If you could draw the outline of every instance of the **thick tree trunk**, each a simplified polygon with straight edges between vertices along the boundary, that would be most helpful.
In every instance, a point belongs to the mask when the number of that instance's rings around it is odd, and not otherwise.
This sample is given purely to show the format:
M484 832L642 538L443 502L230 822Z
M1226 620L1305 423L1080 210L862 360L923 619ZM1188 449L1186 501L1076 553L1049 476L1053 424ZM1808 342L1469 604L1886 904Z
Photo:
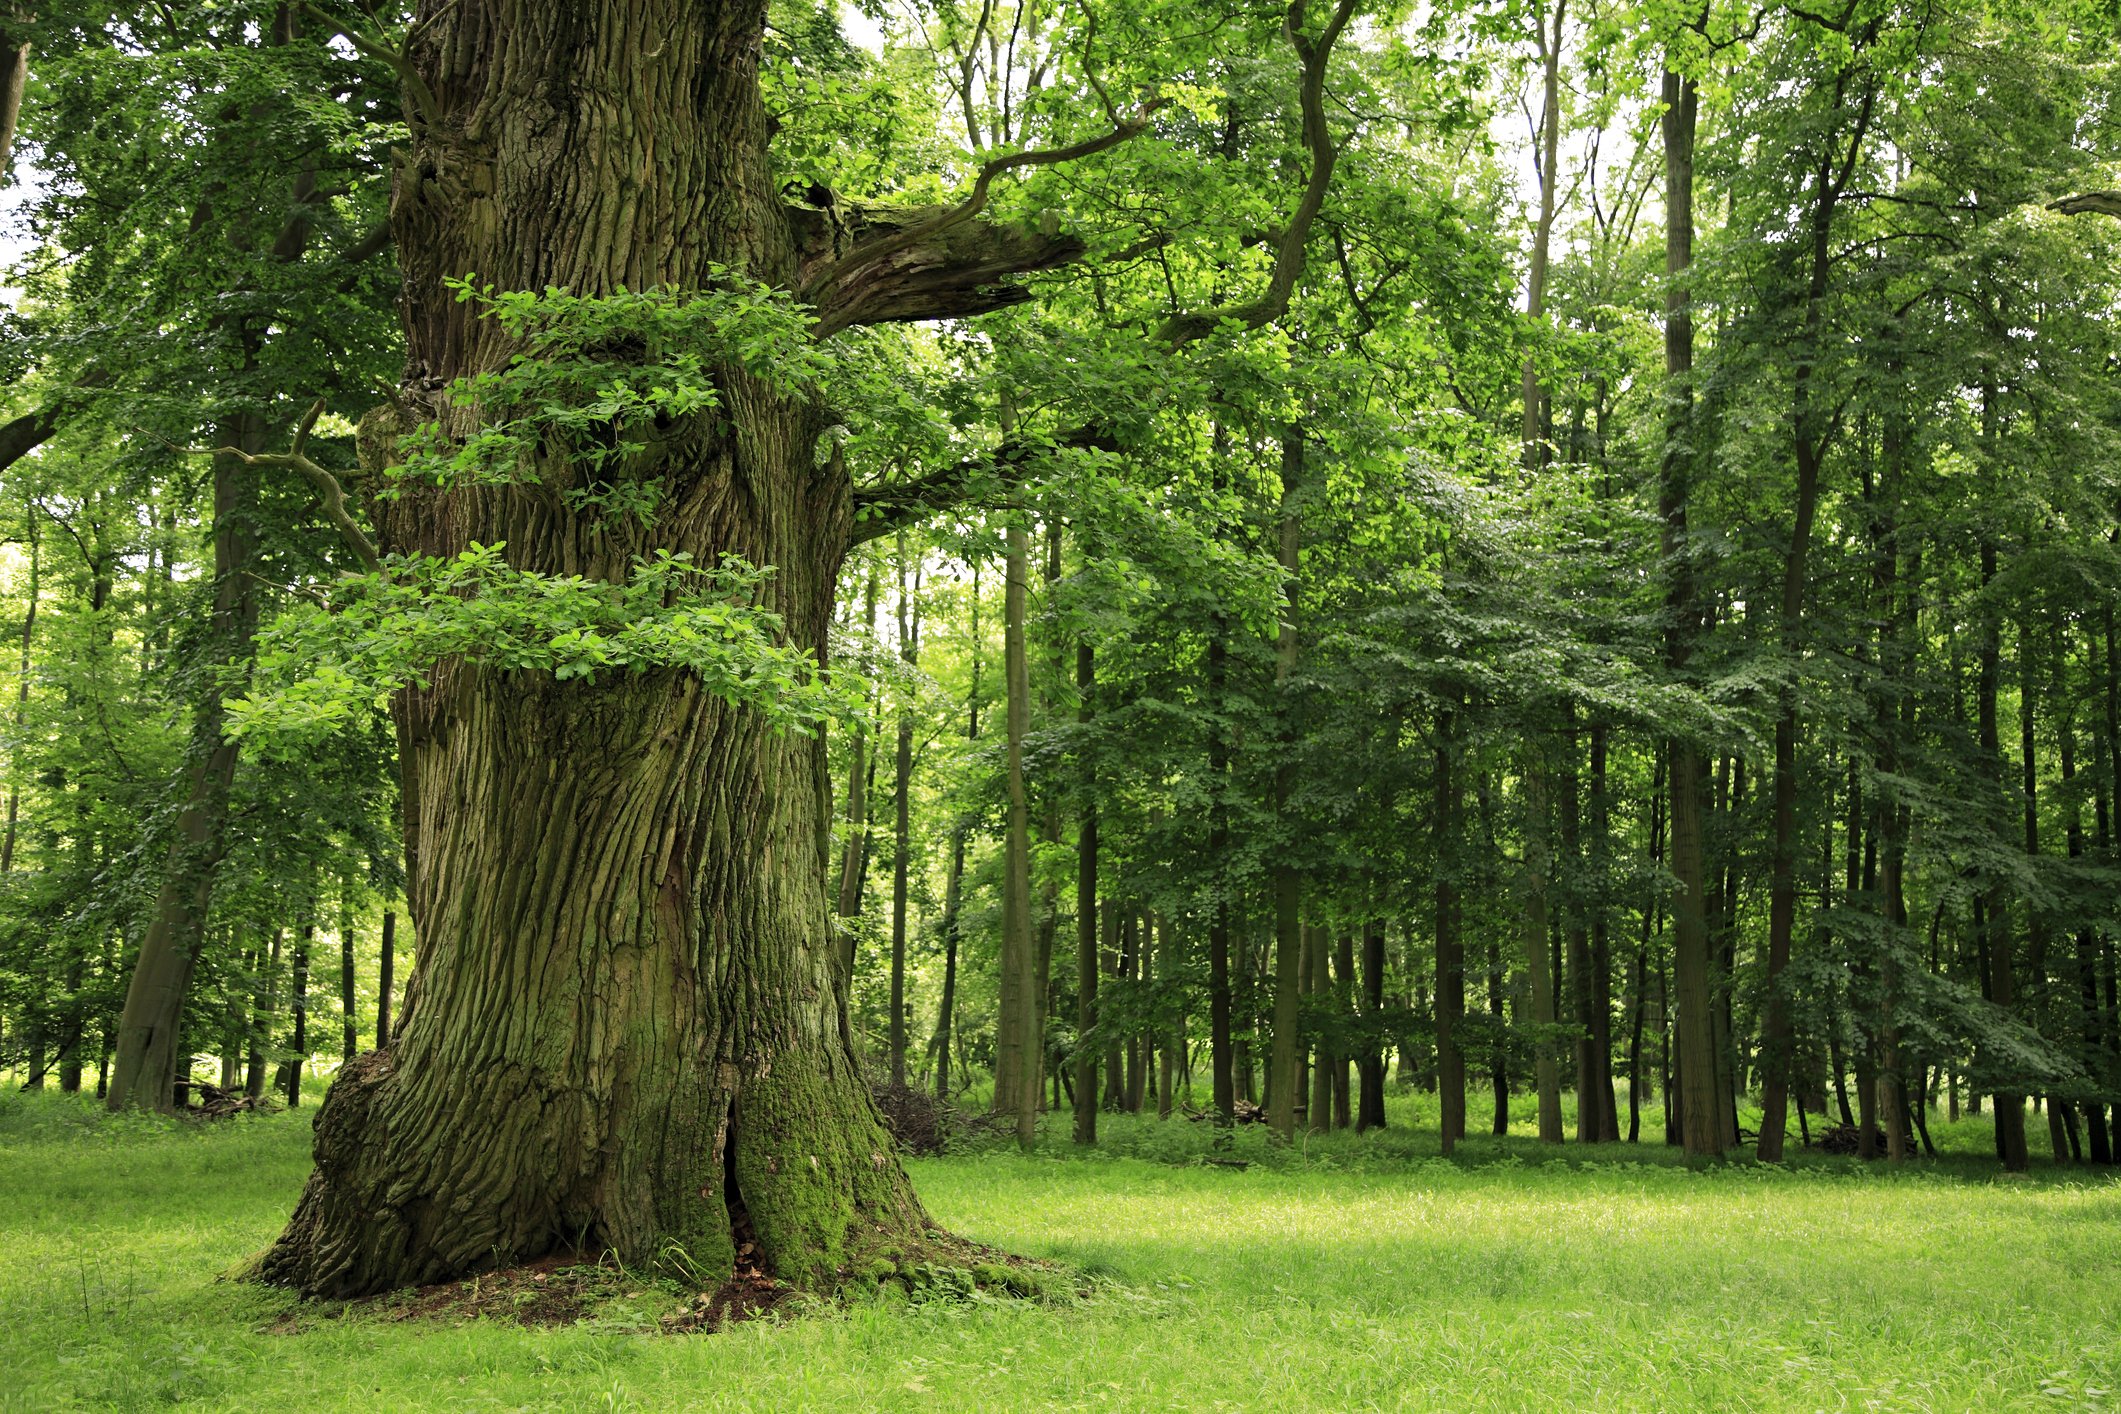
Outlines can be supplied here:
M776 728L673 670L572 681L446 663L397 714L415 796L412 910L420 948L398 1037L343 1071L317 1121L316 1168L285 1233L255 1264L257 1275L317 1295L352 1295L416 1285L574 1245L712 1280L732 1270L732 1222L745 1215L771 1271L796 1285L827 1286L868 1246L920 1242L923 1217L838 1027L837 949L827 890L829 787L823 738ZM756 78L764 0L586 0L537 8L460 0L424 6L410 60L432 90L438 122L416 114L393 205L410 357L403 401L426 406L450 379L498 367L513 351L505 332L441 283L468 270L501 289L701 289L725 265L791 289L846 254L867 215L846 206L784 209L777 194ZM676 423L639 461L664 492L652 526L615 528L561 500L567 468L546 485L419 488L374 508L385 550L453 555L468 543L503 544L516 567L614 580L654 549L774 566L770 600L793 644L822 653L836 574L858 531L844 468L813 453L827 410L725 368L718 415ZM999 276L1071 258L1074 245L964 222L926 256L843 273L824 323L976 312L1016 301ZM379 408L362 426L371 467L393 454L399 414Z

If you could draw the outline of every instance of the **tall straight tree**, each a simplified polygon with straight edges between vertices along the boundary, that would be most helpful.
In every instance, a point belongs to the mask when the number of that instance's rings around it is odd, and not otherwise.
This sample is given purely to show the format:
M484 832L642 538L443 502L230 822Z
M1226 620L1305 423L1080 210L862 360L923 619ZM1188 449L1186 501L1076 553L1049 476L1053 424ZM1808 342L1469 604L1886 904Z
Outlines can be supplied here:
M1287 604L1277 628L1275 678L1282 758L1277 767L1274 791L1284 839L1274 869L1275 924L1269 1122L1284 1139L1294 1138L1296 1105L1302 1100L1299 1064L1300 971L1303 951L1302 876L1295 858L1293 797L1296 783L1294 697L1301 649L1298 627L1301 586L1301 498L1306 456L1303 424L1294 422L1282 433L1278 554Z
M1699 621L1688 528L1694 451L1694 332L1690 279L1694 234L1694 167L1699 91L1693 77L1668 67L1663 74L1660 126L1665 160L1665 429L1661 458L1659 505L1666 584L1666 664L1674 673L1685 670ZM1671 834L1674 1020L1680 1140L1689 1156L1721 1153L1721 1124L1717 1114L1707 921L1702 759L1696 742L1677 733L1667 741Z
M1028 534L1018 515L1011 515L1007 526L1004 635L1005 653L1007 813L1003 890L1004 907L993 1110L1016 1116L1019 1141L1028 1147L1034 1134L1039 1095L1035 1055L1037 1008L1030 912L1029 810L1022 749L1030 715L1026 623L1028 591Z
M1805 253L1802 328L1794 353L1789 415L1797 479L1779 597L1777 630L1784 653L1799 654L1811 539L1818 508L1822 470L1838 418L1816 381L1827 329L1827 302L1836 254L1833 248L1834 218L1867 146L1879 89L1873 75L1844 65L1820 95L1830 114L1853 112L1846 135L1830 125L1809 157L1809 198L1804 220ZM1763 1092L1763 1116L1756 1153L1764 1163L1781 1158L1786 1123L1789 1024L1780 988L1795 929L1799 710L1794 688L1785 688L1776 722L1767 986L1768 1082Z
M1086 765L1081 776L1082 801L1078 817L1076 898L1078 1006L1077 1020L1079 1041L1074 1062L1074 1137L1077 1144L1095 1144L1098 1103L1098 1057L1095 1048L1081 1039L1089 1036L1098 1023L1098 901L1099 831L1097 781L1094 766ZM1091 642L1078 643L1075 679L1078 702L1078 723L1087 727L1094 717L1095 655Z
M901 708L896 741L894 806L895 810L889 1040L892 1085L905 1085L906 1022L905 989L908 890L911 848L910 803L915 709L910 698ZM898 537L897 625L900 657L911 673L918 670L920 623L919 596L921 572L918 566L911 567L911 595L908 591L909 550L907 533L901 530Z

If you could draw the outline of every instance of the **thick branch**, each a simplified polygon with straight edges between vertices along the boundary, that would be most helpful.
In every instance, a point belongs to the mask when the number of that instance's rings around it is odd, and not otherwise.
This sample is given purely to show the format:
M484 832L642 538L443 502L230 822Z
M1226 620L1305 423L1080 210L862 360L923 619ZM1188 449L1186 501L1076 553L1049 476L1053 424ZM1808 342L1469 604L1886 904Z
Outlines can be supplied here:
M1284 35L1303 65L1299 93L1303 140L1311 158L1311 171L1295 210L1276 241L1276 258L1266 291L1257 300L1217 309L1174 314L1152 338L1152 343L1171 352L1210 333L1227 321L1235 321L1247 330L1260 328L1286 312L1304 267L1308 237L1325 198L1339 153L1326 121L1324 105L1325 81L1332 51L1353 14L1358 0L1341 0L1315 42L1302 33L1304 0L1296 0L1285 17Z
M101 368L91 367L68 388L58 393L42 406L0 425L0 473L54 435L82 391L100 388L108 381L108 375Z
M23 92L27 81L27 67L30 47L28 43L7 35L0 35L0 177L12 171L12 149L17 128Z
M2102 214L2121 217L2121 192L2093 191L2065 197L2048 204L2048 209L2065 214Z
M864 258L816 301L821 339L853 325L969 316L1026 302L1032 292L1007 282L1010 275L1055 268L1078 259L1085 248L1079 239L972 220L950 222L951 208L865 206L839 201L824 193L828 206L791 206L787 211L801 251L798 284L806 289L820 284L817 272L849 264L847 252L890 249L885 255Z
M968 487L983 476L992 476L1005 485L1013 485L1029 474L1034 448L1026 443L1011 441L981 455L966 458L943 469L906 481L859 488L853 493L856 515L852 535L855 545L907 528L932 514L964 501ZM1118 450L1117 440L1100 428L1083 426L1057 440L1052 447L1061 450Z
M994 177L1018 167L1054 165L1093 155L1127 141L1145 129L1164 100L1152 99L1144 103L1133 118L1117 124L1110 133L1059 149L1020 151L983 162L969 198L955 208L929 208L936 213L926 224L900 229L863 242L814 275L799 280L798 293L803 300L819 306L832 299L840 285L864 269L918 245L929 246L985 209ZM820 337L828 333L821 320Z

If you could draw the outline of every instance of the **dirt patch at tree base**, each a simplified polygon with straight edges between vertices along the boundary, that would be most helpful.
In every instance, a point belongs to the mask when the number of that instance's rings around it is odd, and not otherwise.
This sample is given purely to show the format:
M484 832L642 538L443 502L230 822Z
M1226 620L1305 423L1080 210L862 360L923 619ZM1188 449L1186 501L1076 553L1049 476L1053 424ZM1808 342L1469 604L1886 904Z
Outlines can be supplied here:
M555 1327L591 1323L611 1329L653 1331L675 1300L674 1295L630 1275L608 1257L589 1259L584 1253L564 1252L521 1266L495 1270L468 1278L349 1301L304 1302L267 1327L271 1334L299 1334L326 1320L355 1319L383 1322L426 1321L459 1325L472 1320L498 1320L528 1327Z
M780 1282L765 1271L752 1241L742 1241L734 1273L716 1288L690 1295L630 1273L610 1254L559 1253L529 1264L356 1300L302 1302L264 1327L267 1334L298 1335L329 1321L428 1322L457 1326L477 1319L548 1328L588 1325L603 1330L641 1334L714 1333L733 1323L827 1307L817 1296ZM887 1299L905 1301L1066 1300L1076 1294L1074 1274L1062 1266L1009 1254L931 1228L916 1251L893 1245L860 1266L841 1269L841 1294L850 1300Z

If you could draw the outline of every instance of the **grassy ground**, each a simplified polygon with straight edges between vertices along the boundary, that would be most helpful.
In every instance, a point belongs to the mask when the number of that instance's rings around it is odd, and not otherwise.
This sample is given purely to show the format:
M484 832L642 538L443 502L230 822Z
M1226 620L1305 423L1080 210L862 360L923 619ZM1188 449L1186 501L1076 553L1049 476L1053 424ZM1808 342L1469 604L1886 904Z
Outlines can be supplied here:
M323 1319L296 1336L268 1332L289 1310L285 1295L213 1284L212 1274L272 1236L306 1173L309 1112L196 1132L97 1119L53 1095L0 1100L0 1410L196 1408L233 1411L1004 1410L2114 1410L2121 1377L2121 1185L2102 1173L2037 1166L2031 1180L1997 1181L1984 1123L1932 1124L1948 1155L1892 1173L1841 1159L1689 1171L1660 1146L1544 1149L1520 1136L1471 1142L1448 1164L1419 1120L1434 1100L1394 1099L1391 1129L1280 1152L1248 1130L1230 1152L1259 1161L1246 1170L1190 1164L1214 1138L1201 1125L1108 1121L1109 1146L1086 1158L1056 1138L1031 1155L997 1154L915 1162L912 1171L932 1214L957 1231L1022 1253L1070 1259L1107 1279L1096 1298L1071 1307L882 1304L710 1336L646 1337L626 1299L568 1330Z

